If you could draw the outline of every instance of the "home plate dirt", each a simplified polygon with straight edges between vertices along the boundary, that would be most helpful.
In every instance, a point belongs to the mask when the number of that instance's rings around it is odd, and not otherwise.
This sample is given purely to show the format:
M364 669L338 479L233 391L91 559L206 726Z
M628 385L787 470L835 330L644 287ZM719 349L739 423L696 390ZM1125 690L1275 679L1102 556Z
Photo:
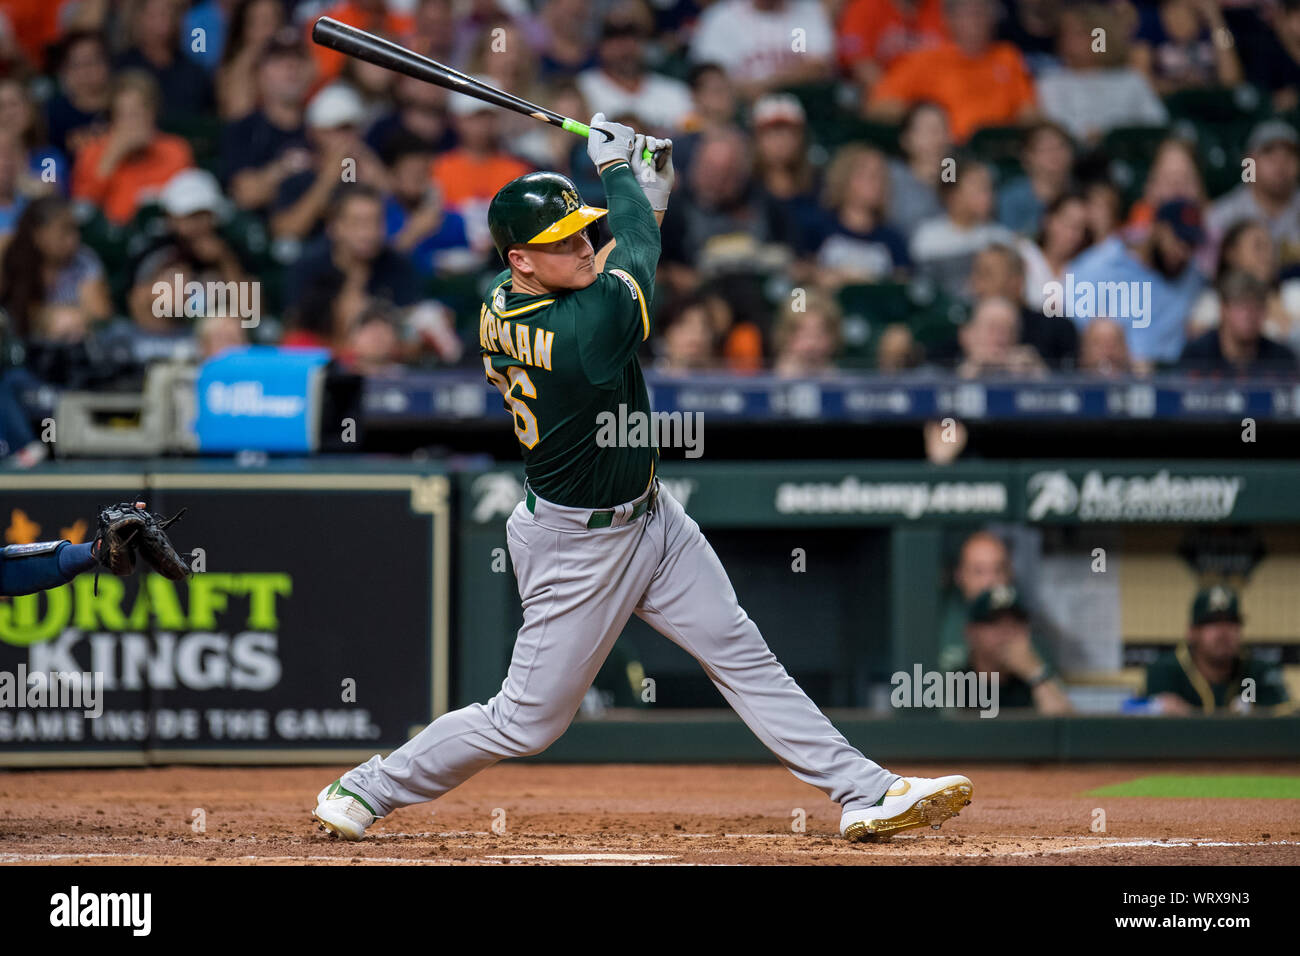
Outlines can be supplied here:
M1297 763L1055 766L1039 768L1001 765L890 765L895 772L927 776L963 771L975 783L974 803L939 830L911 830L884 844L849 845L837 836L839 808L777 766L548 765L512 763L495 766L433 804L401 809L376 824L365 842L348 843L327 837L309 819L317 791L346 768L191 768L0 772L0 864L395 865L610 865L825 864L1184 865L1193 864L1300 865L1300 799L1100 796L1090 791L1155 775L1296 777Z

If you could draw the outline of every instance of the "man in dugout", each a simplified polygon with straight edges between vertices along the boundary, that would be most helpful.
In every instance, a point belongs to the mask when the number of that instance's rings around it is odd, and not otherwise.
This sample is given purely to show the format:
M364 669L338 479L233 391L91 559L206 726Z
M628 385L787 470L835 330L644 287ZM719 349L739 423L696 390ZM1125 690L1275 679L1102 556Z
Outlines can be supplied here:
M1296 708L1290 700L1280 665L1256 660L1242 649L1243 620L1238 593L1230 587L1220 584L1199 590L1194 600L1186 640L1170 652L1162 653L1146 670L1146 697L1157 703L1162 713L1180 716L1199 714L1264 712L1277 715L1294 712Z

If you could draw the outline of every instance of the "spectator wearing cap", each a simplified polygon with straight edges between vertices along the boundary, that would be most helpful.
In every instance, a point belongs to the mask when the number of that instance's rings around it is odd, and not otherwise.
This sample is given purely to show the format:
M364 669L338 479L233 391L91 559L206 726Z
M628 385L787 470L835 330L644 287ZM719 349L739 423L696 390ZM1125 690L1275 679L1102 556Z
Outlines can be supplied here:
M1268 120L1255 127L1247 141L1245 157L1253 163L1253 178L1240 184L1213 204L1207 214L1207 222L1213 236L1221 236L1239 220L1247 219L1265 222L1275 245L1279 263L1284 266L1300 261L1300 137L1291 125L1281 120Z
M22 340L77 342L83 340L90 327L112 315L112 305L103 265L96 254L82 243L72 205L59 196L45 196L29 202L19 219L14 234L0 258L0 305L9 316L10 331Z
M312 156L304 125L304 112L310 81L311 64L297 31L288 26L269 39L256 65L257 105L252 112L226 126L221 137L220 167L225 187L238 208L259 211L265 209L275 198L282 183L291 176L309 170L312 165Z
M55 52L54 59L58 83L57 90L45 105L45 117L50 144L68 156L74 156L86 141L107 130L111 92L111 67L106 41L100 33L91 31L72 31L65 36Z
M1043 73L1037 80L1038 97L1043 113L1081 142L1095 144L1109 130L1124 126L1164 126L1168 120L1167 111L1144 74L1126 64L1127 50L1118 12L1099 2L1069 7L1062 12L1058 48L1060 65ZM1104 50L1095 50L1094 32L1103 29L1111 39Z
M936 104L922 102L914 105L904 114L899 131L899 142L902 158L889 160L890 184L889 222L907 236L911 236L922 222L942 215L943 209L938 193L938 186L946 161L953 157L953 146L945 111Z
M1117 236L1101 242L1074 261L1069 268L1076 290L1092 290L1095 295L1075 295L1073 302L1060 302L1081 329L1096 316L1105 315L1124 324L1129 351L1138 369L1146 369L1155 363L1171 364L1178 360L1184 347L1186 325L1205 281L1193 262L1194 252L1206 237L1199 205L1179 198L1160 205L1151 228L1141 240L1131 246ZM1103 296L1104 290L1125 290L1124 296ZM1106 314L1107 306L1116 306L1127 314Z
M1171 652L1162 653L1146 670L1145 693L1165 713L1180 716L1222 713L1246 713L1268 710L1278 715L1294 712L1279 664L1261 662L1244 652L1242 645L1244 621L1237 592L1227 585L1219 584L1199 590L1192 603L1190 624L1184 641Z
M1123 230L1131 237L1138 237L1149 228L1157 209L1165 203L1175 199L1190 200L1203 208L1208 204L1207 194L1193 145L1181 137L1171 135L1159 144L1152 159L1141 197L1132 205Z
M690 49L690 60L695 63L719 63L738 85L744 100L753 101L764 93L778 88L824 80L832 75L835 51L834 29L823 5L815 0L721 0L710 5L699 18ZM796 49L792 38L803 37L803 49Z
M797 255L804 256L815 252L825 233L827 218L818 201L819 179L816 168L810 160L804 111L798 99L790 94L768 94L755 103L752 118L755 147L755 175L782 224L781 230Z
M839 42L838 57L841 68L852 76L865 97L883 73L902 55L940 45L948 39L943 9L943 0L850 0L843 8L837 33Z
M907 277L912 265L905 236L886 222L889 203L889 176L886 158L878 150L852 143L839 148L826 173L823 206L832 213L830 220L821 231L822 239L815 250L819 282L832 289L846 284L894 281Z
M606 15L602 24L597 65L577 75L577 84L590 110L612 117L630 113L638 117L651 129L663 135L671 135L683 129L693 110L691 91L685 83L650 71L646 66L646 44L652 35L653 19L647 7L639 0L620 0Z
M272 209L271 232L278 239L304 240L317 234L323 223L331 198L347 172L355 175L355 182L384 190L390 185L387 169L379 158L361 138L361 127L364 117L364 106L360 97L350 86L338 82L321 89L308 104L305 116L307 139L313 151L313 167L290 175L281 181Z
M1024 174L1012 179L997 191L997 219L1006 227L1026 237L1038 231L1044 209L1070 188L1075 151L1070 135L1060 126L1050 121L1034 123L1026 135L1020 158Z
M192 168L180 172L170 180L159 195L159 203L165 215L165 228L159 244L175 246L183 258L195 265L202 274L202 281L239 282L247 278L243 264L235 248L221 235L220 226L227 212L227 205L216 178L206 170Z
M140 0L132 12L129 23L130 45L114 64L116 71L140 70L152 75L161 92L160 115L166 123L190 120L196 116L211 111L214 102L211 80L205 71L180 52L180 8L176 0Z
M1033 646L1030 634L1029 615L1015 585L1003 584L981 591L971 600L968 608L965 635L969 657L962 671L991 675L996 682L998 708L1032 709L1046 717L1068 714L1072 709L1065 690L1054 671Z
M1294 377L1300 370L1294 353L1288 347L1263 336L1270 291L1269 287L1251 274L1239 271L1228 273L1219 284L1218 290L1221 303L1219 326L1188 342L1183 350L1179 363L1179 369L1200 377L1251 379L1270 377Z
M148 73L127 70L115 79L111 101L111 119L108 131L86 144L76 157L72 178L72 196L97 204L109 221L120 225L129 221L140 204L159 190L179 171L194 166L194 159L189 144L180 137L160 132L156 125L159 97L157 84Z
M394 140L384 158L392 173L393 191L386 197L384 207L387 239L393 249L409 257L417 272L426 277L431 276L442 267L455 265L455 271L464 271L467 266L482 260L470 250L465 221L459 213L446 207L431 174L434 153L421 138L407 137Z
M470 230L471 245L477 250L486 251L492 244L486 226L486 212L493 196L505 184L530 171L529 165L503 148L501 142L499 109L473 97L455 93L450 96L449 104L458 138L457 147L438 156L433 163L432 178L440 189L443 202L461 214Z
M285 24L284 7L276 0L243 0L233 8L229 40L220 56L220 66L216 73L215 90L219 116L228 122L247 116L257 107L259 100L259 68L265 57L278 55L287 50L295 50L304 58L308 57L298 30ZM281 31L288 31L289 36L281 35Z
M950 296L961 297L965 292L975 254L992 243L1015 244L1015 235L993 219L995 200L992 169L980 162L966 158L957 162L960 172L952 181L941 180L938 187L945 214L921 223L911 238L910 255L919 272L933 280Z
M324 236L296 263L289 277L288 300L291 328L283 343L293 346L327 346L339 351L344 348L361 317L378 302L401 308L413 304L418 298L418 279L409 259L390 248L386 242L384 196L377 190L363 183L338 185L328 201L328 221Z
M944 0L951 42L936 47L917 51L898 59L875 86L866 102L868 115L888 122L897 120L911 103L934 101L946 110L954 140L963 144L979 127L1016 124L1030 121L1037 116L1033 83L1020 52L1009 44L995 41L997 9L992 0Z
M946 593L939 637L939 654L936 663L940 670L957 670L969 656L965 633L969 603L984 590L1013 583L1013 565L1009 545L1003 538L989 530L981 530L968 535L962 542L951 570L951 589Z

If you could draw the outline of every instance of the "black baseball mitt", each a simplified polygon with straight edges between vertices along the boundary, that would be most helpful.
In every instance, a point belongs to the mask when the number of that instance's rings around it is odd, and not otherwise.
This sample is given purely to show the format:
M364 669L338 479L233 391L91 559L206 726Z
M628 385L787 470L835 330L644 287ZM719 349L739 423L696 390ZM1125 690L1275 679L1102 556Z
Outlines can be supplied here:
M125 502L103 508L98 515L98 528L94 542L93 553L101 565L115 575L123 576L131 574L135 568L135 540L146 526L149 514L130 502Z
M139 557L153 570L172 580L178 580L190 574L190 569L168 539L165 530L183 516L185 509L165 520L130 501L103 508L100 512L96 554L102 564L116 575L129 574L134 568L134 555L138 553Z

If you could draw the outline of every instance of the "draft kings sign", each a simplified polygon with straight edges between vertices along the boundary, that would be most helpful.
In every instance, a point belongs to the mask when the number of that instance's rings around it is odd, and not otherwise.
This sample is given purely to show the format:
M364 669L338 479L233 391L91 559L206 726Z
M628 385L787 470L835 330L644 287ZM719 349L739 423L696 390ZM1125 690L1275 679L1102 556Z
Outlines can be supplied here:
M197 569L190 579L171 581L142 567L129 577L87 573L50 591L0 600L0 756L63 751L240 751L302 759L303 752L384 752L406 741L412 726L428 722L433 712L433 620L433 578L432 515L411 512L409 493L342 491L325 496L287 489L260 491L168 491L166 509L188 508L185 519L169 530L176 547ZM86 538L86 522L69 525L70 516L95 512L83 503L115 497L51 494L6 495L6 536L38 540ZM382 564L361 560L377 525L388 528L403 560ZM328 541L321 540L322 520L329 521Z

